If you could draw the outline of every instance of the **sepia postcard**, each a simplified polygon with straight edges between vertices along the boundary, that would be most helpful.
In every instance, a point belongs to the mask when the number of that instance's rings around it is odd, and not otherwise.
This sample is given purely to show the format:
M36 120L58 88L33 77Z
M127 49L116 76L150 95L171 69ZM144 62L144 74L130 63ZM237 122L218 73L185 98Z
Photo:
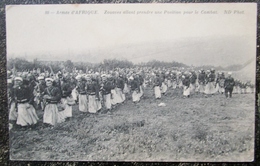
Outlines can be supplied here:
M6 5L7 74L10 159L32 161L136 161L191 162L254 162L255 136L255 102L256 52L257 3L214 3L170 4L152 3L150 4L80 4L46 5Z

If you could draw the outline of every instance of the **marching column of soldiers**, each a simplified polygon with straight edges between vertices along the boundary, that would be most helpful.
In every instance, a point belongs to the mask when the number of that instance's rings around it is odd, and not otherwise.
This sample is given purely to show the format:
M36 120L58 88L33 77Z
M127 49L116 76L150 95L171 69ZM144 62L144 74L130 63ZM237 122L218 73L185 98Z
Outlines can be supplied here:
M46 72L42 73L38 73L34 71L26 72L14 72L8 71L7 76L9 119L11 124L23 128L31 127L37 124L38 118L36 110L43 110L43 122L45 126L52 127L71 118L73 114L73 106L78 106L78 110L83 113L109 113L119 105L126 104L129 99L134 103L139 103L143 97L145 92L149 87L153 89L154 98L157 100L162 100L162 96L166 96L168 91L172 89L177 91L177 89L182 90L182 98L189 98L194 95L199 94L204 94L201 96L209 97L215 94L224 94L226 98L231 98L234 93L239 94L250 93L254 93L254 85L249 82L244 82L234 79L231 72L228 72L226 77L224 72L220 72L216 75L214 69L205 71L202 69L197 72L195 70L185 71L182 69L174 69L135 68L133 69L116 69L113 71L107 71L97 72L90 70L85 73L81 70L70 73L66 72L63 73L59 72L57 74Z

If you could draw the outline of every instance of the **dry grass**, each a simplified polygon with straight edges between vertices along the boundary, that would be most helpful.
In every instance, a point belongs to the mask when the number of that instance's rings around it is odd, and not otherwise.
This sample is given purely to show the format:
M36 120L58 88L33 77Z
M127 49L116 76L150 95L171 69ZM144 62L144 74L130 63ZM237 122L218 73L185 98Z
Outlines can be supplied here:
M161 101L156 101L153 97L152 91L148 88L144 98L139 104L134 104L129 100L125 105L121 105L114 110L111 114L96 114L98 115L80 113L75 105L72 119L64 123L60 124L53 129L47 128L38 128L34 130L20 131L15 129L10 131L10 154L12 159L41 160L84 160L113 161L117 160L124 161L131 161L135 160L142 161L249 161L253 159L254 153L254 104L254 94L236 95L231 99L225 99L223 95L217 95L206 98L202 95L195 95L190 98L184 99L180 97L181 92L170 90L166 97L164 95ZM166 107L158 107L158 103L162 102L166 103ZM42 112L38 112L39 116L42 117Z

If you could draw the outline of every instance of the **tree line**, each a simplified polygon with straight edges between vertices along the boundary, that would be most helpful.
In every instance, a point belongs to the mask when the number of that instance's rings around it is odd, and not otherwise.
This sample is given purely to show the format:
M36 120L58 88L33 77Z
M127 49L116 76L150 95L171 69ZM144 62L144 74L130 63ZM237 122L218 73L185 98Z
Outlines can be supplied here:
M39 69L42 71L56 72L65 70L66 71L71 72L75 70L81 70L84 72L89 69L96 70L94 71L99 71L100 69L105 70L113 70L116 68L126 68L141 67L164 68L192 68L196 70L200 70L201 68L206 69L214 68L219 71L224 70L229 70L234 71L240 69L242 65L232 65L224 68L220 66L217 67L213 66L206 66L194 67L185 65L185 64L173 61L171 62L166 62L155 60L134 64L130 61L126 60L110 59L105 59L101 62L99 63L81 62L72 62L71 60L61 61L41 61L37 59L32 60L34 61L29 61L25 59L21 58L10 58L7 62L7 68L8 70L12 70L14 69L18 71L30 71Z
M165 62L154 60L147 62L143 62L138 64L134 64L130 61L126 60L110 59L105 59L101 62L100 63L80 62L72 62L71 60L61 61L41 61L37 59L32 60L34 61L29 61L25 59L21 58L9 58L7 62L7 68L8 70L12 70L14 69L18 71L30 71L39 69L42 71L47 71L45 70L56 72L64 70L71 72L76 69L77 70L81 70L85 72L87 69L91 69L97 71L101 69L104 70L112 70L116 68L130 68L143 66L144 67L157 67L155 68L164 67L187 67L187 65L181 63L175 62Z

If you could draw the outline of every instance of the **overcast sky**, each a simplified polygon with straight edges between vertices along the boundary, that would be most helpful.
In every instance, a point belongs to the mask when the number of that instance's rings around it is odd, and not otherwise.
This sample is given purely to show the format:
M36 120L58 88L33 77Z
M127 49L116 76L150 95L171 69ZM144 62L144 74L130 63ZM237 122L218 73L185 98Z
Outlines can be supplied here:
M7 57L24 57L30 60L36 58L40 60L67 60L78 61L99 62L106 58L128 59L136 63L154 59L166 61L175 61L184 63L190 65L223 65L240 64L256 57L256 4L233 4L157 4L99 5L39 5L35 6L31 5L7 6ZM135 11L135 14L104 14L105 10L110 11ZM89 15L85 14L71 14L71 11L83 11L96 10L98 14ZM155 11L169 11L182 12L182 14L154 14ZM153 14L137 14L138 11L153 11ZM233 14L224 14L224 10L231 10ZM206 11L218 12L216 14L204 14ZM244 14L234 14L235 9L237 11L243 11ZM62 11L69 14L56 14L57 11ZM185 11L193 11L193 14L183 14ZM55 14L46 14L45 11L54 12ZM194 15L195 10L199 13Z

